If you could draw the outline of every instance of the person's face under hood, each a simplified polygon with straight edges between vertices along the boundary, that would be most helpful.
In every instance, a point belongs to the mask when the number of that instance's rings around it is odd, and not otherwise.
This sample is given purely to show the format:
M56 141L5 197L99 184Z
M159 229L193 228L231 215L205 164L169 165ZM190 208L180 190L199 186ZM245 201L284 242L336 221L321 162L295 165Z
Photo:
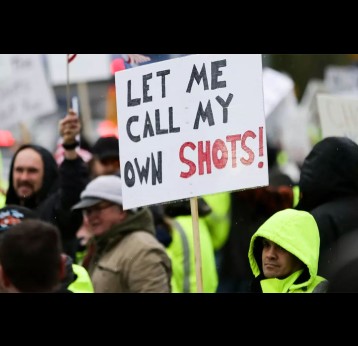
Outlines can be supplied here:
M267 239L262 238L262 267L265 278L278 278L282 279L303 268L304 264L295 256L280 246L273 242Z
M27 148L18 153L16 157L14 162L13 175L13 179L14 189L17 195L21 199L26 199L30 198L35 194L41 189L43 183L44 173L44 164L40 154L33 149Z

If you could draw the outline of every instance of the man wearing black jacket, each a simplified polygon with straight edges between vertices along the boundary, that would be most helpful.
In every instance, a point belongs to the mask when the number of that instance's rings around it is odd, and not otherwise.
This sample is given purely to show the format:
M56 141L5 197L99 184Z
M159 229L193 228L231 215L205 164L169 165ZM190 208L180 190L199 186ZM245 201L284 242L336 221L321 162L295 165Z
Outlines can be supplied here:
M9 175L9 186L6 197L6 204L17 204L36 211L40 218L57 226L61 233L64 252L74 259L77 247L76 233L82 222L82 214L78 211L72 211L71 207L79 201L80 194L88 182L89 174L86 165L75 149L79 145L75 138L80 132L81 125L76 113L71 110L59 123L59 128L65 151L65 158L59 168L52 154L46 149L40 146L32 144L22 145L16 152L12 160Z

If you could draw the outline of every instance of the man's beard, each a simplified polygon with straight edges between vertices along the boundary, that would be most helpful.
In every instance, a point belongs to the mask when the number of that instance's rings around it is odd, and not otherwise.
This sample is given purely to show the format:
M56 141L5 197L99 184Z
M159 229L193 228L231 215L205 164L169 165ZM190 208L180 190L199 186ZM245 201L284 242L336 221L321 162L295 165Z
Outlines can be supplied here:
M28 199L32 197L35 193L34 192L34 186L31 184L26 182L22 182L24 183L19 184L16 189L16 193L20 200L21 199ZM27 187L29 192L27 195L21 194L20 191L22 187Z

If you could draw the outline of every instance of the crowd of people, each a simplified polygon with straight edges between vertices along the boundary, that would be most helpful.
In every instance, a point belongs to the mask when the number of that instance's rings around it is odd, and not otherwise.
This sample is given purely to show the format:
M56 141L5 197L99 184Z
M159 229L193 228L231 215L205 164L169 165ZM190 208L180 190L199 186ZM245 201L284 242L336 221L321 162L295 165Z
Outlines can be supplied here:
M188 200L124 210L123 205L118 140L116 136L99 137L91 149L91 160L86 162L79 153L77 137L81 129L80 119L71 109L58 125L64 151L63 159L57 164L53 153L39 145L28 143L21 145L14 154L11 162L8 187L4 204L0 210L0 292L41 292L110 293L133 292L182 293L198 292L195 252L190 204ZM269 186L198 197L198 211L201 246L203 293L239 292L288 293L354 292L358 289L355 280L358 259L354 247L357 242L358 213L354 213L358 199L358 144L345 137L327 137L318 142L304 160L299 181L295 182L279 170L276 148L268 147L269 163Z
M124 210L123 205L118 136L108 133L99 136L93 145L78 140L81 130L81 120L71 108L59 122L59 145L56 152L34 143L22 143L14 152L9 169L8 184L0 189L0 292L107 293L309 293L358 292L358 214L355 209L358 202L358 144L346 137L327 137L317 142L299 167L300 175L297 181L282 171L279 162L280 148L267 141L269 185L245 190L198 196L198 224L200 232L200 254L196 250L193 231L193 216L189 200L184 200ZM134 64L150 61L142 55L130 54L125 57ZM197 256L201 256L201 278L197 276ZM202 280L202 291L198 283L198 279Z

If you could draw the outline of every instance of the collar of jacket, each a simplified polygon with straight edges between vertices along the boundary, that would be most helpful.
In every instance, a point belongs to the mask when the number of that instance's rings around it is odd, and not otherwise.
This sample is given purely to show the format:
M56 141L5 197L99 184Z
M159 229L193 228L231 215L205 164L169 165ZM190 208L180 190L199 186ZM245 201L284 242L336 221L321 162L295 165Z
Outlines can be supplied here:
M127 217L122 223L115 225L102 235L94 237L94 241L96 245L96 252L99 256L103 251L107 251L120 241L126 234L131 233L137 231L145 231L154 235L155 235L155 230L153 218L151 213L148 208L142 208L134 213L129 212Z
M294 285L294 283L301 274L302 274L303 270L300 270L295 272L288 277L284 279L280 279L274 278L264 279L260 281L261 286L263 294L264 293L287 293L293 289L293 288L297 289L299 285Z

